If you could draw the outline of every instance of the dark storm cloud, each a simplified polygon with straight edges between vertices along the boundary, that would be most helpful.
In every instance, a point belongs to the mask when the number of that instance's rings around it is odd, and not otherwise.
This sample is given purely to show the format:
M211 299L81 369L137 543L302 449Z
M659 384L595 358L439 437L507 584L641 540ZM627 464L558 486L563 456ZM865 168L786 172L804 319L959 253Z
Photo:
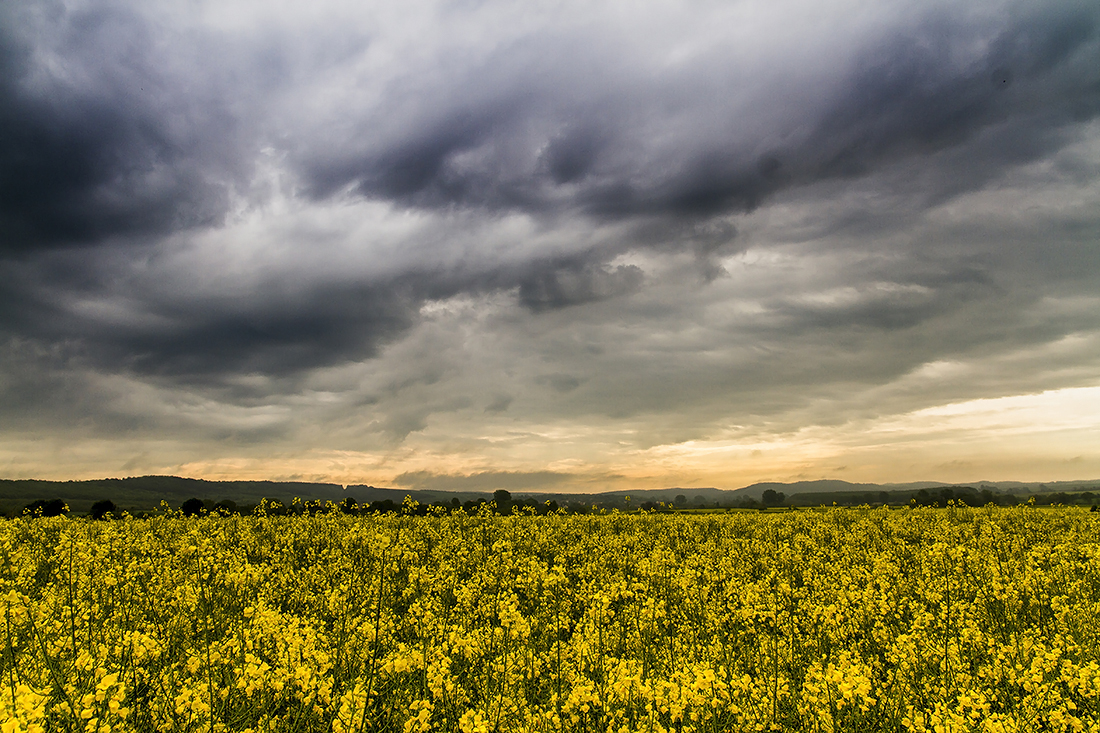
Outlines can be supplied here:
M783 111L772 109L773 97L798 94L798 68L743 106L728 104L724 92L737 96L732 58L711 52L691 68L634 77L604 57L605 49L571 43L572 58L561 59L562 39L523 39L475 68L441 71L433 106L402 104L403 92L395 89L385 111L402 122L372 140L376 119L365 120L362 134L341 144L349 155L309 155L298 160L316 196L351 186L362 195L428 208L457 206L539 213L574 211L605 218L663 214L693 218L753 209L776 191L820 180L864 176L889 163L972 144L985 132L1000 137L994 154L941 161L953 170L940 182L950 188L960 170L971 188L1008 166L1030 160L1065 142L1054 133L1100 113L1100 10L1093 2L1016 5L1000 23L967 18L964 10L937 10L865 43L851 62L822 61L835 64L835 93Z
M189 79L168 69L157 30L135 11L111 3L71 11L58 4L6 5L0 36L0 242L0 253L26 253L40 247L93 243L114 235L154 235L219 223L228 206L230 185L241 177L245 167L239 125L226 99L204 86L206 79ZM180 48L175 53L192 56L198 49ZM60 58L46 61L55 52Z
M979 183L1005 165L1015 165L1049 151L1053 129L1095 117L1100 111L1100 83L1098 33L1100 10L1091 2L1044 5L1019 17L989 41L989 51L960 68L952 63L955 47L976 40L966 27L953 26L947 17L932 17L911 33L898 33L879 48L863 55L844 92L816 123L814 132L796 156L806 162L800 174L812 178L860 176L890 158L929 153L969 142L984 129L1008 123L1013 135L1012 144L999 146L999 156L967 161L984 169Z
M288 373L353 358L374 357L380 345L406 330L412 322L415 312L402 292L386 288L367 288L334 288L296 297L285 297L265 304L251 303L214 302L183 311L158 314L178 325L161 330L138 331L121 340L116 328L100 336L112 363L129 362L130 367L141 372L183 375L211 373Z
M399 338L421 320L420 310L427 301L445 300L456 295L516 289L524 307L535 313L619 297L637 290L643 276L635 266L604 268L587 261L590 255L547 263L542 261L484 271L450 270L422 267L392 276L338 281L308 277L301 283L284 274L241 283L238 290L218 288L211 292L201 281L205 275L175 268L151 275L143 272L144 260L132 260L127 248L117 248L110 253L81 250L49 253L34 260L0 260L0 278L8 284L0 293L0 337L27 338L48 348L58 364L70 362L93 368L211 383L239 374L259 373L288 378L318 367L374 357L382 347Z
M319 110L316 128L285 127L272 141L287 148L311 195L324 198L349 188L362 196L432 209L446 207L619 217L666 215L695 219L753 209L777 191L818 180L866 175L890 162L953 148L963 153L944 157L940 186L973 188L1005 166L1036 158L1065 142L1057 131L1100 113L1100 10L1090 1L1011 6L1001 22L971 18L962 10L939 9L865 40L852 61L832 59L834 93L772 110L772 98L799 95L797 65L768 83L768 90L739 97L737 59L717 49L673 70L632 70L628 62L638 50L555 30L514 40L473 65L459 63L390 81L375 105ZM116 4L69 10L48 3L5 10L0 49L0 246L9 253L62 244L95 242L114 235L153 235L220 223L263 140L254 122L267 112L265 97L289 91L298 61L292 52L249 41L252 56L243 62L210 34L170 35L135 10ZM529 279L523 293L554 290ZM996 140L988 150L977 140L984 132ZM51 52L61 57L52 67L42 59Z
M425 297L424 286L411 277L399 282L324 285L293 291L278 282L262 283L239 293L220 293L216 297L172 296L143 290L148 284L113 285L108 273L95 272L84 257L75 262L47 268L9 262L0 272L12 285L0 300L7 333L29 333L43 342L61 344L67 358L78 359L93 367L124 369L138 373L191 378L248 373L291 374L320 365L373 356L379 347L410 328ZM109 299L125 298L117 311L106 315L81 308L81 300Z
M580 128L571 130L549 140L543 155L547 171L554 183L560 185L574 182L583 178L596 162L600 148L605 141L598 130Z
M742 295L756 309L722 333L696 296L724 274L717 260L749 246L737 217L784 197L828 198L848 184L872 181L893 198L891 207L829 200L829 215L781 241L811 241L802 254L852 245L883 252L933 204L976 190L1016 167L1059 153L1100 113L1100 7L1094 2L1028 2L985 15L964 6L903 10L867 28L837 24L835 46L819 41L805 58L785 36L710 39L674 62L675 31L619 29L605 19L591 27L559 20L511 35L452 39L449 27L411 33L428 51L362 60L368 44L355 34L307 26L300 35L255 22L249 31L176 28L139 4L63 5L48 2L4 5L0 20L0 337L60 370L86 368L203 386L251 373L292 380L313 369L376 357L424 324L424 305L464 295L514 297L524 327L598 328L586 319L630 322L619 353L604 401L593 400L599 336L568 339L481 396L408 403L377 419L373 429L400 437L425 429L433 412L483 404L485 419L510 418L524 410L525 387L555 400L554 407L622 415L651 400L664 410L731 391L733 381L759 386L765 403L785 384L827 383L858 357L870 381L903 373L939 351L916 349L894 359L910 332L964 312L989 318L951 330L949 345L994 340L1009 327L974 304L1004 301L1007 248L983 239L984 261L951 260L940 273L902 247L890 271L749 280ZM160 260L208 232L233 231L235 206L248 216L294 220L265 238L244 226L222 246L256 250L247 262L270 273L203 283L217 273L212 245L189 266L160 267ZM657 278L617 258L641 251L646 256L690 255L698 271L676 282L680 292L623 316ZM787 363L757 362L692 381L692 353L714 350L713 364L726 358L724 339L783 355ZM391 235L340 216L376 205L429 222ZM651 333L678 334L681 329L712 334L709 344L687 343L672 366L658 360L671 346L642 347ZM821 344L852 332L870 335L842 359L816 361ZM999 315L1006 323L1042 296L1044 275L1014 274L1038 281ZM54 390L66 377L36 382L28 366L22 392ZM505 360L522 362L536 335ZM1096 173L1085 165L1077 175L1084 186ZM430 349L417 364L444 361ZM689 378L669 387L681 366ZM271 394L297 385L264 385ZM325 226L299 225L315 215Z

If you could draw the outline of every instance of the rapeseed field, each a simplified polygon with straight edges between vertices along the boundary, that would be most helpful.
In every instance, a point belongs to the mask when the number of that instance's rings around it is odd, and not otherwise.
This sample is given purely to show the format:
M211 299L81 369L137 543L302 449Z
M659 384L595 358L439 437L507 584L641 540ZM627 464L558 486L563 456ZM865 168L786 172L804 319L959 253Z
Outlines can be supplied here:
M16 731L466 731L1100 731L1100 516L1075 509L836 509L765 514L548 516L449 515L181 517L106 520L23 518L0 523L4 636L0 678L0 731Z

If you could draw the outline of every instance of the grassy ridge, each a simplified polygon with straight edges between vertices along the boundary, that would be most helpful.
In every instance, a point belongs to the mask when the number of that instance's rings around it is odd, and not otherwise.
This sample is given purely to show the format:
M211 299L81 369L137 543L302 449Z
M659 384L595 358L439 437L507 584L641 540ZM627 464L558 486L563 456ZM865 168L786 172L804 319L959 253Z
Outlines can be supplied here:
M176 507L190 498L209 499L215 501L230 499L239 503L258 503L263 497L288 502L296 497L303 500L340 501L345 494L342 485L303 482L241 481L211 481L171 476L144 476L127 478L110 478L84 481L0 480L0 510L20 509L35 500L60 498L66 500L73 511L86 512L94 502L107 499L125 509L153 509L163 500Z

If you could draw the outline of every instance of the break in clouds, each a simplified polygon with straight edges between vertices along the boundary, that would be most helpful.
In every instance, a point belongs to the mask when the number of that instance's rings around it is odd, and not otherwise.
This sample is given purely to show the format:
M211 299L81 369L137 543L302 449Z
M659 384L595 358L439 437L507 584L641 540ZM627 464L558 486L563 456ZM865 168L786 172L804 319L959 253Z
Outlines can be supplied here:
M780 437L834 429L854 440L824 453L856 455L859 429L954 403L1096 387L1100 348L1100 8L1095 2L749 2L628 5L506 2L340 3L20 2L0 12L0 474L69 478L149 472L318 478L425 486L601 488L622 481L722 481L715 467L693 473L689 446L711 446L734 463ZM782 470L772 463L755 478L844 476L844 466L807 460ZM1045 457L1097 472L1100 456L1050 454ZM933 479L942 466L923 457L909 467Z

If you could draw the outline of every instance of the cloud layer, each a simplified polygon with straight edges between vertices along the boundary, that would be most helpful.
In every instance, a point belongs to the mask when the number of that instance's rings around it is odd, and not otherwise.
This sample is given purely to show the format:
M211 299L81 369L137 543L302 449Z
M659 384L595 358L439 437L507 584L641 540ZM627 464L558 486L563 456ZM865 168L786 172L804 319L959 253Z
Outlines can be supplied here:
M1095 387L1100 350L1100 9L1092 2L908 3L792 2L649 4L644 12L608 4L422 2L401 9L330 1L309 4L28 2L0 11L0 474L60 478L155 471L471 486L479 480L583 487L830 475L842 466L868 480L947 477L922 442L906 467L869 457L880 438L843 438L943 405ZM1038 479L1100 469L1100 453L1067 455L1054 443L1036 452ZM791 458L756 468L741 459L769 444L790 446ZM983 459L967 470L996 470L996 450L980 448ZM833 431L811 444L791 437L819 429Z

